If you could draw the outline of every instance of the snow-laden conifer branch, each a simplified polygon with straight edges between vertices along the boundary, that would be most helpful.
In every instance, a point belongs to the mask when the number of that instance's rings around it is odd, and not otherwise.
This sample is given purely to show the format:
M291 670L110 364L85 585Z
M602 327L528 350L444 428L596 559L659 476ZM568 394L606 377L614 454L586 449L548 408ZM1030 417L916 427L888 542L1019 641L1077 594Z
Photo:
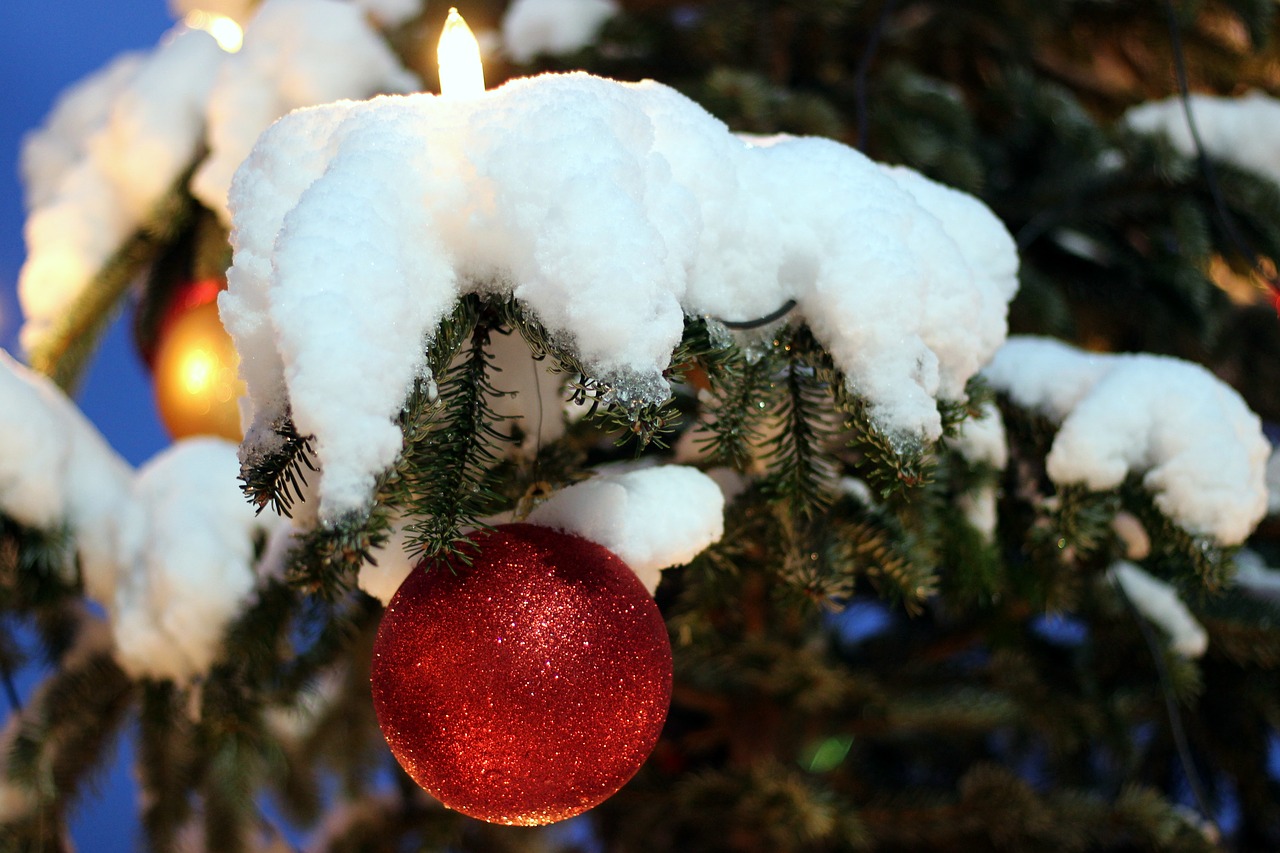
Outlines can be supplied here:
M502 456L501 443L512 441L509 435L495 428L502 418L493 410L493 399L503 394L489 377L494 371L488 346L497 318L495 310L481 310L472 329L470 340L460 358L444 373L439 386L439 413L421 442L421 463L409 471L411 498L405 513L411 516L407 549L411 556L434 560L444 557L468 563L474 555L467 547L466 530L483 525L482 519L503 507L488 477Z
M194 205L185 188L190 171L180 176L167 193L160 198L144 221L102 263L87 281L65 300L56 317L40 324L40 334L26 336L29 362L33 369L49 377L63 390L73 390L97 345L101 335L119 311L120 303L138 278L191 221Z
M236 253L220 308L240 351L257 423L269 423L288 406L301 433L314 434L320 463L319 514L324 520L367 508L376 476L401 452L394 417L424 365L419 343L460 298L472 292L514 299L627 406L662 404L671 394L667 373L687 317L760 318L793 298L798 305L790 320L808 325L884 435L897 447L932 441L943 432L938 400L961 398L966 383L1004 337L1006 305L1016 285L1017 254L999 221L976 200L901 169L883 169L850 149L823 139L779 139L747 144L692 102L658 83L622 84L578 74L516 80L471 100L410 96L297 110L264 134L232 184Z
M1199 366L1163 356L1090 354L1047 338L1016 338L1006 343L983 373L989 383L1017 405L1043 415L1058 426L1045 460L1047 476L1058 486L1079 485L1093 491L1118 490L1131 475L1140 477L1158 509L1191 535L1206 538L1221 546L1238 545L1266 512L1265 464L1271 447L1262 434L1260 421L1235 391Z
M824 382L806 357L817 347L808 340L807 329L796 329L783 345L782 374L774 380L781 391L773 395L776 407L770 414L779 428L765 443L763 459L768 469L764 484L766 492L806 518L812 518L831 502L833 495L836 469L829 455L836 434L830 386Z

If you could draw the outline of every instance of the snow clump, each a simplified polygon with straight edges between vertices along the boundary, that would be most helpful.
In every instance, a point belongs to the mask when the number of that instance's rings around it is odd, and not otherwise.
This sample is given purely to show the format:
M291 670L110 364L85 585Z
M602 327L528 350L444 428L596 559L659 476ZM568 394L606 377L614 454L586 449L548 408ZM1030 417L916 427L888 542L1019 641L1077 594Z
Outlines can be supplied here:
M573 53L593 43L605 23L620 11L616 0L514 0L505 13L501 23L501 31L505 53L516 63L528 63L541 54L562 55Z
M1157 578L1130 562L1119 561L1110 568L1109 576L1129 599L1140 614L1161 628L1169 638L1171 650L1184 657L1195 658L1203 657L1208 645L1208 636L1206 631L1179 597L1176 588Z
M1225 97L1196 94L1189 96L1190 108L1206 154L1263 176L1280 186L1280 101L1260 91L1252 91L1241 97ZM1132 107L1121 120L1134 130L1144 133L1165 135L1177 151L1190 158L1197 155L1196 147L1181 99L1177 96Z
M293 112L263 134L230 189L235 257L219 307L239 350L254 417L244 447L245 459L272 448L271 424L289 413L300 434L313 435L321 464L320 520L366 511L375 476L393 463L403 444L394 420L415 380L427 374L423 346L462 294L512 296L579 355L593 375L615 385L623 402L656 402L671 394L663 373L681 336L684 314L739 320L765 316L792 299L798 304L787 320L808 323L884 432L903 444L936 440L942 432L937 400L962 398L965 384L1006 335L1007 303L1016 288L1017 252L1002 224L979 201L902 170L882 168L851 148L819 138L781 138L762 146L741 140L697 104L652 80L632 85L574 73L518 79L470 100L417 95L332 104Z
M226 197L235 168L245 159L260 133L276 119L296 108L343 99L359 99L381 92L406 92L421 88L417 76L403 68L377 31L369 24L357 6L336 0L268 0L246 28L244 46L239 52L226 56L219 69L207 101L209 156L203 161L192 180L192 194L229 224Z
M0 454L0 513L27 527L51 532L65 527L75 543L85 593L106 608L118 661L130 675L188 680L206 671L221 645L223 632L248 601L256 582L254 560L257 543L288 522L269 513L258 517L237 486L238 463L235 444L212 438L187 440L165 450L135 474L64 394L49 381L17 363L0 350L0 433L5 436L4 453Z
M677 465L665 465L617 473L602 473L558 491L530 513L527 522L571 533L602 545L621 559L637 574L651 594L657 589L664 568L686 564L723 535L724 495L714 479L694 468Z
M1119 487L1130 474L1140 474L1160 511L1193 535L1209 537L1226 546L1241 544L1268 510L1265 469L1270 450L1258 418L1235 391L1199 365L1164 356L1144 354L1093 354L1047 338L1021 337L1008 340L983 373L994 389L1004 392L1020 407L1038 411L1061 425L1046 460L1048 477L1058 485L1079 484L1097 492Z
M216 70L224 55L211 35L191 30L166 39L152 54L123 57L71 89L59 101L46 125L27 139L22 157L30 210L25 229L27 258L19 274L18 291L25 317L20 342L30 352L53 327L118 248L151 216L153 209L195 157L204 127L204 105Z
M418 88L418 78L401 66L356 5L329 0L265 0L249 24L240 53L226 54L209 33L177 26L153 51L124 55L63 93L44 125L24 141L22 165L29 214L25 230L27 257L19 277L19 295L25 317L20 343L29 352L38 347L97 274L126 241L153 217L157 206L205 146L211 151L191 183L194 195L226 219L225 200L231 175L264 127L293 108L341 98L363 98L379 92L402 92ZM233 3L220 6L227 15L237 11Z

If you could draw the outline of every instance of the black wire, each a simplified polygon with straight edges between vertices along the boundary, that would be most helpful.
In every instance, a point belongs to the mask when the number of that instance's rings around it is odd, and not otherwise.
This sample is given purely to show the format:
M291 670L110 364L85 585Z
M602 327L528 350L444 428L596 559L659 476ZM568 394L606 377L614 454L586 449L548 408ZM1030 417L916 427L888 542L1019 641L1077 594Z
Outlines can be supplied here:
M1165 0L1164 4L1171 41L1175 71L1180 100L1195 150L1197 162L1214 204L1214 208L1224 233L1237 252L1246 259L1255 272L1271 290L1274 298L1280 298L1280 282L1263 269L1259 260L1260 255L1245 236L1239 230L1226 204L1213 163L1206 153L1190 101L1190 93L1180 25L1172 0Z
M868 42L855 73L855 97L857 121L857 149L865 152L868 133L867 83L871 64L887 26L894 4L894 0L885 0L882 6L878 17L869 36Z
M1115 586L1127 608L1137 624L1154 662L1176 751L1193 798L1202 816L1218 830L1217 824L1213 817L1203 785L1195 768L1183 720L1174 695L1164 656L1164 649L1145 617L1138 610L1118 580Z
M797 303L795 299L789 299L781 306L771 313L760 318L746 321L730 321L716 318L718 322L730 329L737 330L749 330L761 327L780 319L785 316L796 307Z

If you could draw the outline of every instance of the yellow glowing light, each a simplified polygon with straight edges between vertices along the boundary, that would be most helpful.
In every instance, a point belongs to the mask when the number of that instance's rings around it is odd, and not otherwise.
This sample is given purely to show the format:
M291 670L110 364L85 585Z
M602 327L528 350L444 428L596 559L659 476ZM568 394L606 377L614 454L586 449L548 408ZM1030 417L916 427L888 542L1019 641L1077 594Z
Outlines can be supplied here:
M230 337L221 325L216 302L209 302L187 310L175 319L163 335L156 351L154 378L158 412L170 435L176 439L196 435L216 435L237 441L241 438L238 398L246 391L237 376L238 356Z
M187 27L204 31L210 34L225 52L234 53L240 50L243 42L243 31L239 24L231 18L215 13L198 10L189 13L184 17L183 22Z
M442 96L461 99L479 96L485 91L484 77L479 45L474 35L456 8L451 8L443 28L438 47L439 72Z

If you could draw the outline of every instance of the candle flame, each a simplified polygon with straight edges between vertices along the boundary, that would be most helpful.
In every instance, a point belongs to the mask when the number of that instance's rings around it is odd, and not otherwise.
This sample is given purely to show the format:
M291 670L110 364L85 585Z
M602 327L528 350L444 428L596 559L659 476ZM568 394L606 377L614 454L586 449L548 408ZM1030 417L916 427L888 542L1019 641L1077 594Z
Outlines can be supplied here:
M243 41L243 30L237 22L229 17L215 13L195 9L184 17L183 22L189 28L202 30L209 33L217 42L223 50L229 53L235 53L241 48Z
M485 89L482 64L478 42L465 21L455 8L451 7L438 44L439 72L442 96L453 98L470 98L482 94Z

